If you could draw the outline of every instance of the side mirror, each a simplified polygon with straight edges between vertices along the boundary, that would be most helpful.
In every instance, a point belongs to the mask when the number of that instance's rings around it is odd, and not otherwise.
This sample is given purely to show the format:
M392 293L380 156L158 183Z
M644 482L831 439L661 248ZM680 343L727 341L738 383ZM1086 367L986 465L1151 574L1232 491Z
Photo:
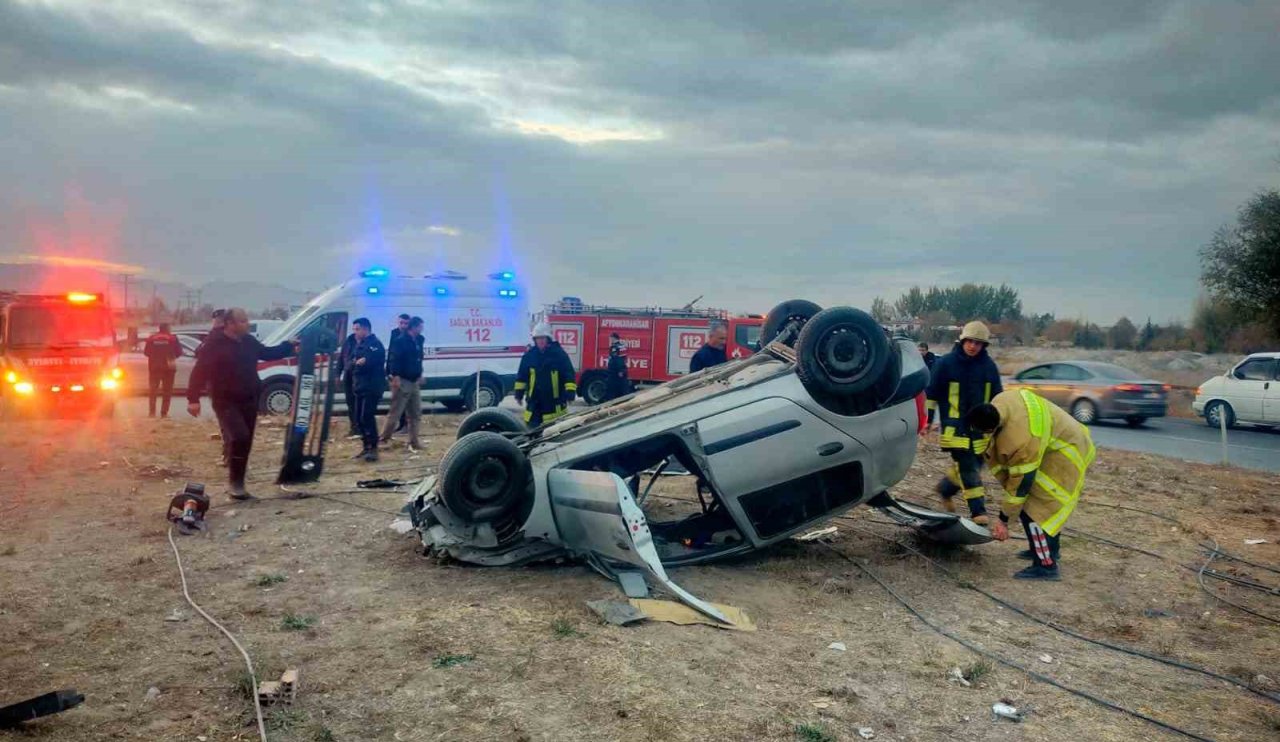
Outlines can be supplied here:
M1231 372L1231 376L1239 380L1244 380L1245 378L1243 372L1237 369Z

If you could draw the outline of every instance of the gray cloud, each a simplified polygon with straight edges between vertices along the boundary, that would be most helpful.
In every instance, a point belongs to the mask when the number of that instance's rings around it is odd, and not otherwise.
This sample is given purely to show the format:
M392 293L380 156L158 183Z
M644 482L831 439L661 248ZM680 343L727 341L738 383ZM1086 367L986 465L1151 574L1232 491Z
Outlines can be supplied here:
M1110 321L1118 314L1184 316L1196 291L1196 249L1253 189L1275 181L1275 156L1280 150L1280 54L1273 42L1280 6L1265 3L988 1L948 5L925 2L836 3L702 2L681 5L409 2L223 3L0 3L0 157L17 177L0 179L0 253L77 249L73 210L123 211L121 231L102 259L145 264L164 274L319 285L377 259L421 267L518 265L544 299L568 293L608 301L680 302L704 292L712 302L757 310L793 294L863 305L917 281L1005 280L1022 288L1027 306ZM69 208L65 193L73 186L90 204ZM456 238L426 231L434 223L458 228ZM638 138L579 146L544 132L579 141Z

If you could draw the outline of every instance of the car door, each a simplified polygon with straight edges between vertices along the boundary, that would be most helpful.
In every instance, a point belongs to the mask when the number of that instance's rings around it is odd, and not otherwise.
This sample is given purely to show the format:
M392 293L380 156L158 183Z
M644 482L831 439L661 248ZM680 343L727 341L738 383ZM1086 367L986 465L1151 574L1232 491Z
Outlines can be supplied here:
M1275 385L1277 360L1270 358L1250 358L1241 363L1227 375L1223 396L1231 406L1238 421L1259 422L1266 420L1265 403L1270 387Z
M1081 366L1069 363L1058 363L1053 365L1051 376L1052 380L1053 396L1047 398L1065 409L1069 409L1072 404L1080 398L1093 396L1088 388L1089 381L1093 378L1093 374Z
M1006 386L1011 389L1026 388L1044 396L1044 387L1049 383L1051 372L1051 364L1041 364L1027 369L1015 375L1011 383Z
M1264 418L1267 423L1274 424L1280 423L1280 360L1277 360L1274 365L1273 379L1265 386L1264 409Z
M175 392L186 392L190 379L195 363L195 351L200 342L191 336L177 336L182 349L182 355L177 358L175 371L174 386Z

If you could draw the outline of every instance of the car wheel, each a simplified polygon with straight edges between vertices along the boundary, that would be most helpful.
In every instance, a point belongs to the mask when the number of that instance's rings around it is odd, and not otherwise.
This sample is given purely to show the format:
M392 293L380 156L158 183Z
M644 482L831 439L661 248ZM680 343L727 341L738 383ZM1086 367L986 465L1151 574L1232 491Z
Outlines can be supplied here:
M1234 428L1236 421L1233 409L1230 404L1222 401L1213 401L1206 407L1205 414L1206 424L1210 427L1217 429L1222 426L1223 418L1225 415L1225 424L1227 428Z
M1085 425L1092 425L1097 419L1098 410L1096 404L1087 399L1079 399L1071 406L1071 414L1074 419Z
M453 514L467 523L493 522L532 504L531 469L527 458L512 441L496 433L484 431L473 433L455 442L446 454L440 465L441 478L440 493L444 503Z
M1143 426L1148 418L1141 416L1131 416L1125 418L1126 424L1132 428L1138 428Z
M272 415L287 415L291 412L293 405L293 392L294 386L292 381L278 380L267 383L261 394L259 407L261 414Z
M459 426L455 437L459 440L472 433L484 431L498 433L524 433L528 431L528 427L519 414L509 409L498 407L491 407L478 410L467 416Z
M453 413L460 413L466 410L466 403L460 399L448 399L441 402L447 411Z
M798 329L823 310L818 304L804 300L790 300L775 306L767 315L761 330L760 342L762 347L780 337L784 344L793 347L798 338Z
M873 389L877 392L888 368L892 349L879 324L867 313L851 307L836 307L819 312L805 323L796 342L797 360L797 374L811 394L849 398Z
M478 395L476 389L474 377L464 389L462 402L465 409L472 411L485 408L498 406L504 395L501 387L496 381L481 376Z
M585 376L580 387L580 396L588 405L593 406L603 403L606 399L608 388L607 378L604 374L592 373Z

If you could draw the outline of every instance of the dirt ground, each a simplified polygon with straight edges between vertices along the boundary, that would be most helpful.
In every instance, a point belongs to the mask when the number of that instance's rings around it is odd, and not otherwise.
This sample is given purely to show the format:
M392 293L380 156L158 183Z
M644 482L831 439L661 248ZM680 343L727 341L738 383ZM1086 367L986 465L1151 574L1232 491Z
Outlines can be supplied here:
M347 492L308 499L269 499L283 431L261 427L253 461L259 502L231 505L219 494L208 535L178 539L194 597L247 644L263 680L298 667L303 681L296 705L268 712L272 740L856 740L864 727L878 740L1118 740L1179 738L983 659L926 627L840 553L862 562L931 620L979 646L1077 688L1215 740L1274 740L1280 737L1280 706L1215 680L1081 642L1024 619L938 573L892 542L916 543L914 537L865 507L842 520L832 545L795 542L744 562L676 570L673 579L700 597L741 607L759 624L755 633L651 623L625 628L602 624L584 606L586 600L622 597L616 587L579 565L492 569L440 564L388 527L405 495L386 491ZM119 420L4 422L0 431L0 705L58 688L75 688L88 698L81 707L0 735L0 740L256 740L242 661L232 647L184 603L162 516L169 497L186 480L221 482L211 422ZM1062 583L1013 582L1020 541L950 551L922 546L978 586L1086 635L1179 658L1280 693L1280 628L1223 605L1199 590L1194 571L1205 559L1198 545L1212 535L1225 550L1271 566L1280 564L1280 477L1103 450L1072 526L1083 532L1065 536ZM340 490L362 477L420 477L446 450L459 418L442 414L427 419L429 450L415 459L399 444L376 465L356 464L349 440L332 445L323 491ZM926 503L944 463L934 443L927 442L898 496ZM1278 617L1280 597L1212 580L1208 589ZM1223 571L1273 586L1280 574L1238 563L1217 563ZM1001 699L1032 712L1024 723L993 720L990 707ZM1167 555L1172 562L1096 543L1086 533ZM671 477L661 487L669 497L692 494L689 479ZM1150 509L1174 518L1175 522L1104 504ZM947 678L953 667L974 681L968 687ZM661 499L655 515L686 506Z

